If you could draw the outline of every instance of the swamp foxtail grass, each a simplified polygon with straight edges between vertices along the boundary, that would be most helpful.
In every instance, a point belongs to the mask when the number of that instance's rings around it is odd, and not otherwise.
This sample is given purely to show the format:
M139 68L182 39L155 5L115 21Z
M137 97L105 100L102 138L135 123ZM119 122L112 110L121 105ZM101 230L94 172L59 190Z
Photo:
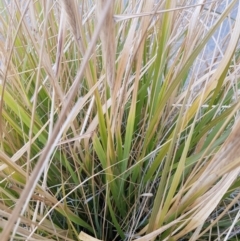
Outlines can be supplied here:
M0 240L127 240L192 240L229 240L238 235L239 217L239 132L240 128L239 113L239 84L240 63L239 38L240 6L239 1L201 1L180 0L158 1L154 0L140 1L101 0L97 1L61 0L0 1L0 89L1 101L0 130L1 134L0 165Z

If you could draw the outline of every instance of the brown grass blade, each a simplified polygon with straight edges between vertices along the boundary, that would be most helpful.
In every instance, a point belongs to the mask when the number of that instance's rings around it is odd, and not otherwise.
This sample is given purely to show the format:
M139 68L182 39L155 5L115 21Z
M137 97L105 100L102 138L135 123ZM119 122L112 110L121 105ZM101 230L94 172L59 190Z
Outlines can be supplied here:
M107 82L111 90L112 92L115 78L115 54L116 50L115 43L115 25L113 15L114 17L114 1L111 1L111 4L102 27L102 29L100 35L102 46L103 61L106 74L106 76ZM101 0L97 1L97 7L96 5L98 19L100 19L102 15L102 11L107 1L105 0Z
M64 9L65 13L66 19L69 24L78 47L79 47L81 54L84 55L85 51L84 43L81 32L82 30L82 23L80 15L78 11L78 5L76 0L70 0L72 1L66 0L62 0L62 8Z

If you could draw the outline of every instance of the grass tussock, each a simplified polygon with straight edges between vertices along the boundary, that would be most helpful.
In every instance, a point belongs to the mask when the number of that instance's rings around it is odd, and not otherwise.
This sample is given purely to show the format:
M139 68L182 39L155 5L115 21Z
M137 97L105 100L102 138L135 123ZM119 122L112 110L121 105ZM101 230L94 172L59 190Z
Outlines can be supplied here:
M139 241L156 240L232 240L239 236L239 219L240 125L238 114L240 108L239 93L240 84L239 77L240 60L239 39L240 6L239 1L189 1L185 0L155 1L122 1L118 0L80 1L75 0L41 1L10 1L0 0L0 112L0 145L0 240L89 240L93 237L99 240L135 240Z

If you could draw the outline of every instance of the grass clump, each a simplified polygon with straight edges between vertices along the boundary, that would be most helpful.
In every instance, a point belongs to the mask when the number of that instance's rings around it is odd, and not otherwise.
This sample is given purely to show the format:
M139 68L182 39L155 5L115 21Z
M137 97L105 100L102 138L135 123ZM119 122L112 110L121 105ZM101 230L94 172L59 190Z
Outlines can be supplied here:
M231 240L239 234L239 156L240 123L238 119L239 101L239 66L240 6L237 0L227 1L146 1L79 1L75 0L43 1L8 1L0 0L1 106L0 129L1 133L0 166L0 216L1 240L89 240L91 236L101 240Z

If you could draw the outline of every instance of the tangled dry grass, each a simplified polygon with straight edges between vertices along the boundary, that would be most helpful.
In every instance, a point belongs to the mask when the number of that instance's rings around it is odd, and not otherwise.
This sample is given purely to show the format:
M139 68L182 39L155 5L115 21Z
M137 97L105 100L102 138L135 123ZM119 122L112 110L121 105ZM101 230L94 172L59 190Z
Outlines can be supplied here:
M0 240L123 240L171 240L233 240L239 236L239 186L240 158L239 84L240 63L239 38L240 6L239 1L207 1L173 0L165 1L147 0L130 1L110 0L86 1L70 0L46 0L10 1L0 0L0 34L1 78L0 127L1 138L0 161Z

